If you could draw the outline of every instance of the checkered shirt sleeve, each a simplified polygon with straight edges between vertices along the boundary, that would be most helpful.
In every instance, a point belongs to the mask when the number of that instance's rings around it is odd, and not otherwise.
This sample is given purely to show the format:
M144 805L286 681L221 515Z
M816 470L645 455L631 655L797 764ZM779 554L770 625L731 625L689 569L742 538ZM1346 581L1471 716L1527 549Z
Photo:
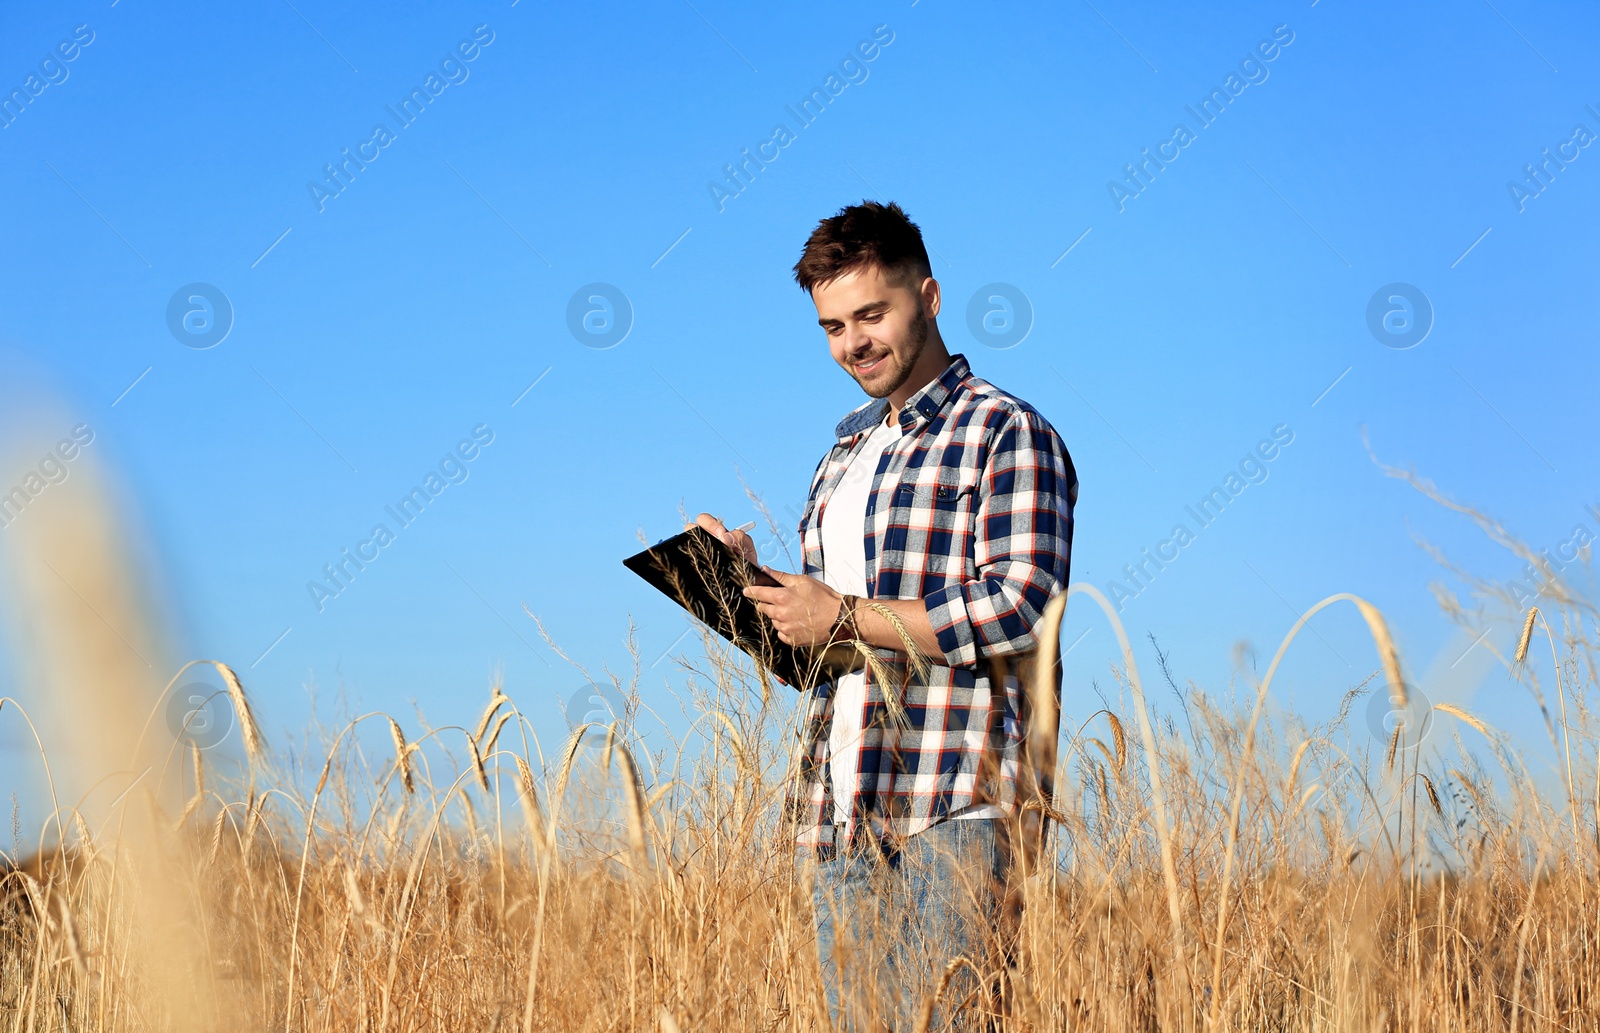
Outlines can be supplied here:
M1066 587L1075 479L1069 478L1064 449L1055 433L1035 412L1020 410L1007 416L981 476L973 542L976 578L947 583L923 598L948 667L971 667L981 658L1027 651L1035 647L1035 630L1048 599Z

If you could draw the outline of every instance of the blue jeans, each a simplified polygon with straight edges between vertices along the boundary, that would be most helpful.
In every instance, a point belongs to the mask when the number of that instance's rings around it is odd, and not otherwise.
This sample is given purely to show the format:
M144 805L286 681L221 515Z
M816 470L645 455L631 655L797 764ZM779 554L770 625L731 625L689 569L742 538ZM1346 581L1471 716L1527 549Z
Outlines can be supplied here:
M909 1030L924 1001L932 994L951 959L963 955L985 973L982 982L965 966L953 976L941 997L932 1028L968 997L966 1012L985 1004L996 962L1005 952L1000 919L1006 869L1006 853L997 819L946 820L903 842L892 854L870 844L860 851L813 864L817 945L828 1009L836 1029L871 1030L882 1024L896 1030Z

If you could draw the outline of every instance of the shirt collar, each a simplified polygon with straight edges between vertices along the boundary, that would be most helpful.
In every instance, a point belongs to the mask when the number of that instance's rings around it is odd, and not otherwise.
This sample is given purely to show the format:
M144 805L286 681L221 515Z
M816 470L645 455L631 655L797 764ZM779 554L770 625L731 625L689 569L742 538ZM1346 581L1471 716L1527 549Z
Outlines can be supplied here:
M970 367L963 354L957 353L943 372L907 400L898 413L898 421L902 434L908 433L921 423L933 419L946 405L959 385L970 373ZM874 398L849 413L837 425L836 434L840 442L844 442L884 421L889 402L882 398Z

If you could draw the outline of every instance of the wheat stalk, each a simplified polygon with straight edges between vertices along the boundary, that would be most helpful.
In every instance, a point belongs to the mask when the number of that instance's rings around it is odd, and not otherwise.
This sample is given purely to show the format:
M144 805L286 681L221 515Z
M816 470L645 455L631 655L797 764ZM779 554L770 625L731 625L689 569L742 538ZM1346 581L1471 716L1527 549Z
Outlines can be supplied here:
M189 742L188 747L192 760L195 783L195 792L188 802L179 819L175 824L175 828L181 828L199 808L203 801L205 792L204 769L199 748L193 742Z
M1381 613L1364 599L1349 593L1340 593L1320 601L1301 615L1280 644L1259 687L1247 731L1241 763L1248 760L1253 750L1256 730L1266 703L1268 691L1277 669L1293 640L1317 612L1339 601L1353 602L1366 621L1379 653L1389 683L1391 699L1403 707L1407 700L1398 654ZM1221 986L1224 941L1229 911L1229 896L1239 824L1242 811L1246 781L1242 769L1236 779L1225 842L1223 868L1213 959L1212 981L1214 986ZM1215 1026L1221 1005L1221 994L1213 994L1207 1013L1208 1025ZM1399 725L1389 747L1388 764L1392 764L1399 733Z
M951 959L946 965L932 994L922 1002L915 1024L915 1033L928 1033L931 1024L934 1011L954 975L963 967L971 970L981 985L984 981L984 975L970 959L964 956L958 956Z
M1095 601L1110 622L1122 655L1128 684L1133 694L1145 756L1158 843L1160 847L1162 874L1171 926L1171 944L1174 978L1182 977L1187 983L1191 978L1187 949L1182 934L1182 910L1166 790L1159 762L1154 732L1136 662L1123 624L1109 600L1093 585L1078 581L1068 586L1066 596L1085 594Z
M633 853L635 870L641 873L648 862L648 850L645 833L646 806L637 768L631 752L617 739L617 726L614 721L608 728L604 762L609 766L611 759L615 759L623 782L629 839Z
M256 830L261 820L265 797L252 788L246 802L246 820L244 832L244 845L246 852L250 851L254 844Z
M89 961L88 956L82 945L76 922L65 893L60 893L57 898L58 909L65 948L70 959L84 977L89 976Z

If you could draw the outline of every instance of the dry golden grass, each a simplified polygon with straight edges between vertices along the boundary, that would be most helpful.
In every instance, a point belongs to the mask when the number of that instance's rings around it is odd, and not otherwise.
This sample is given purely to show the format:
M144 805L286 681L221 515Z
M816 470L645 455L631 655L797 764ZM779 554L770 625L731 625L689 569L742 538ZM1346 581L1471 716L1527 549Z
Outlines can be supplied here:
M823 1029L808 899L776 819L792 733L793 706L708 643L703 663L689 670L691 731L674 748L647 754L625 723L581 732L546 756L511 693L494 686L486 709L462 705L463 726L409 729L385 713L313 730L292 754L259 739L238 679L221 668L249 748L242 771L207 770L192 753L160 752L159 771L93 814L62 800L44 833L57 847L11 868L0 908L0 1030L796 1030ZM1514 750L1468 710L1437 706L1427 743L1377 739L1349 713L1364 692L1406 693L1400 658L1376 609L1347 595L1372 631L1371 678L1346 692L1338 719L1320 726L1269 714L1264 702L1289 639L1239 705L1189 687L1183 720L1153 720L1124 633L1117 705L1089 716L1083 686L1068 682L1047 866L1029 882L1003 1030L1592 1030L1600 1028L1600 892L1597 864L1593 647L1582 631L1594 612L1576 597L1541 609L1561 706L1549 724L1557 790L1545 792ZM1510 671L1545 698L1525 655L1531 617ZM92 621L63 607L63 639ZM96 600L90 569L78 567L79 590ZM0 721L25 719L7 700ZM145 744L120 743L136 761Z

